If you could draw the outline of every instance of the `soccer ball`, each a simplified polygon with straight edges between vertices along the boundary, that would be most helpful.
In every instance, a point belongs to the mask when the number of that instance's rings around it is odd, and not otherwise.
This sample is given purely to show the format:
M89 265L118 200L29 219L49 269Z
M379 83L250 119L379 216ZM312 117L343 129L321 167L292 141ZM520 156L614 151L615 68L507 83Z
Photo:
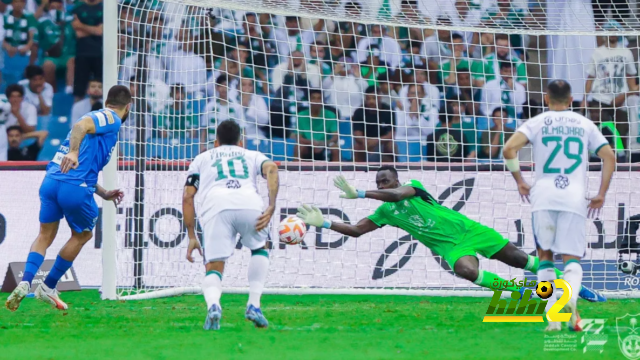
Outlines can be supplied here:
M623 262L619 264L619 267L620 271L626 274L634 274L635 271L636 273L636 265L634 262L630 261L623 261Z
M286 244L290 245L294 245L298 244L302 242L307 230L306 225L301 219L295 216L289 216L282 221L278 226L278 230L280 241Z
M550 282L546 281L541 281L543 282L538 282L536 289L536 293L541 299L545 299L549 298L552 294L553 292L553 288Z

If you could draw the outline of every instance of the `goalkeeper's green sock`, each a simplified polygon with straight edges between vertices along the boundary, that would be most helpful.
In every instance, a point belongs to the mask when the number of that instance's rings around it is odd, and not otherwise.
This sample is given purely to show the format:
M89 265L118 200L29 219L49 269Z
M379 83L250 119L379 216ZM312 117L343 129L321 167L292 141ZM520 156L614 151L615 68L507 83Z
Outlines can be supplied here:
M537 274L540 262L539 258L535 256L529 255L527 264L526 264L524 269L529 271L533 273L533 274ZM554 268L556 275L557 279L562 279L563 277L563 272L559 270L556 268Z
M519 287L515 284L510 284L509 280L504 279L496 274L485 270L479 270L478 278L473 282L480 286L488 288L494 290L505 290L514 292L519 290Z

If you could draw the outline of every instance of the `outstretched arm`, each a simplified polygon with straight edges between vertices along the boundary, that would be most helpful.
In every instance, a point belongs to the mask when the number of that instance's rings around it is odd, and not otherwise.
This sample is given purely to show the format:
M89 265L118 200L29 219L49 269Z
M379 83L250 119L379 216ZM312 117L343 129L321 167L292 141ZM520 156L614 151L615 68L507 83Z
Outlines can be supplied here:
M189 243L186 257L188 261L193 263L194 259L192 255L193 250L197 249L202 257L202 249L199 241L197 238L195 231L195 213L194 198L197 191L197 187L199 184L199 177L191 174L188 178L184 188L183 195L182 209L183 211L183 221L188 233Z
M527 137L522 132L516 132L507 142L504 146L503 151L503 156L505 159L506 166L511 173L517 184L520 195L523 200L529 201L530 187L522 176L519 163L517 156L518 151L524 147L529 142Z
M334 179L334 185L344 192L339 197L349 199L362 198L368 198L388 202L397 202L416 195L416 190L410 186L403 186L394 189L376 190L358 190L350 184L347 181L341 174Z
M256 226L256 231L260 231L266 227L267 227L271 220L273 214L275 210L276 200L278 193L279 187L279 183L278 166L274 162L270 161L265 161L262 166L262 174L266 177L267 181L269 201L268 207L258 219Z
M380 227L368 218L363 218L355 225L330 221L324 218L320 210L316 206L302 205L298 210L297 216L305 222L306 224L317 227L327 228L348 236L354 237L358 237L375 230Z

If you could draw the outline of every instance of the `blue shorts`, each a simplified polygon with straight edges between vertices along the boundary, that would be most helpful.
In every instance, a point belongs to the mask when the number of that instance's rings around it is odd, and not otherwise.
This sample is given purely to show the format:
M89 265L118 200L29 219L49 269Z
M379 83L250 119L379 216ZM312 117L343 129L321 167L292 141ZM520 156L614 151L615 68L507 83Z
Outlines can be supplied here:
M92 231L98 219L98 208L94 198L95 187L84 187L45 177L41 185L39 192L41 203L39 218L40 223L50 223L58 221L65 217L70 228L77 233L81 233L85 231Z

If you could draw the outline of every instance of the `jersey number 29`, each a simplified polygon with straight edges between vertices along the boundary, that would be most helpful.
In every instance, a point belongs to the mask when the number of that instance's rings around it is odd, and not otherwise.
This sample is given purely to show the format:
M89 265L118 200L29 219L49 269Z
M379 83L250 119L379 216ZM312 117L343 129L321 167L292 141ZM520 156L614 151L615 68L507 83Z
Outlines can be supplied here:
M225 167L222 159L217 160L211 165L217 169L217 177L216 181L225 179L229 178L242 179L246 179L249 177L248 168L247 162L243 156L239 156L227 160L226 163L227 166ZM239 175L237 171L241 165L242 171Z
M577 169L581 165L583 161L582 157L584 146L582 139L578 137L568 137L564 139L560 136L546 136L541 139L543 144L548 147L552 144L556 144L544 165L543 169L543 173L551 174L556 173L562 173L566 175L570 174ZM551 167L551 165L562 149L565 158L574 161L572 165L563 169ZM575 143L577 146L577 152L571 152L571 143Z

